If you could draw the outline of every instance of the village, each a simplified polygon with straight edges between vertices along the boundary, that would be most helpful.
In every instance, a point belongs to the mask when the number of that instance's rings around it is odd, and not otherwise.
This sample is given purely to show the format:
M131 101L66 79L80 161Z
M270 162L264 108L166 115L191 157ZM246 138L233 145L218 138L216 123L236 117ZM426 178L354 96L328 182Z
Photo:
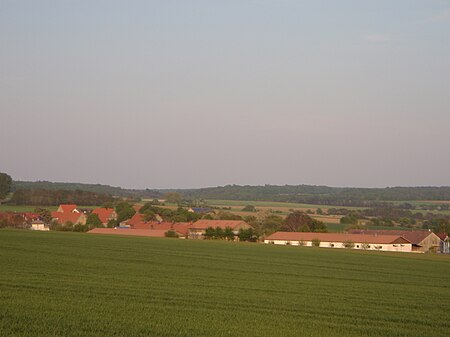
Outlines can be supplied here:
M117 223L118 215L114 208L100 207L92 210L86 209L80 209L76 204L61 204L56 211L51 212L51 223L46 222L41 215L32 212L14 213L10 214L10 218L16 221L23 221L24 227L37 231L50 231L53 224L63 230L65 226L86 226L88 219L93 217L96 221L94 226L87 231L88 234L99 234L150 237L189 239L221 239L229 241L249 241L267 244L329 248L339 248L361 250L422 253L449 253L450 240L447 234L434 233L430 230L414 230L350 229L342 233L279 231L266 235L258 236L252 225L242 220L207 219L203 218L190 222L165 221L158 213L149 218L146 214L139 212L142 206L137 204L133 206L135 213L130 218ZM211 212L210 208L190 207L187 212L205 214Z

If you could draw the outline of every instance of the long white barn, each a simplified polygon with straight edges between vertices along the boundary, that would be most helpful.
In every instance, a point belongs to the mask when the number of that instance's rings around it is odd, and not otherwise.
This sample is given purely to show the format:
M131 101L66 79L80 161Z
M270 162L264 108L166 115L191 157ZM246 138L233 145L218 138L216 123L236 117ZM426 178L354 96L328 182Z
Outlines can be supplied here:
M357 234L335 233L298 232L277 232L265 238L264 243L268 244L302 246L314 246L332 248L346 248L366 250L390 251L401 252L412 252L412 243L403 237L398 235L377 235Z

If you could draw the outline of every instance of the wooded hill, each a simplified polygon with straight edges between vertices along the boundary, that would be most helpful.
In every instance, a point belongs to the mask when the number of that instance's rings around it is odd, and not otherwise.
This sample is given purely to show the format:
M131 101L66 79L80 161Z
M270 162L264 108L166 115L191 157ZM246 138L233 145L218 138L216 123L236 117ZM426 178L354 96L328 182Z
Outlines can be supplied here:
M338 206L368 206L387 201L432 200L450 200L450 187L398 187L376 188L355 188L308 185L286 185L280 186L274 185L252 186L232 185L195 189L144 189L140 190L134 189L126 189L105 185L95 184L67 183L40 181L36 182L14 181L12 187L13 191L21 189L69 190L73 191L78 190L106 194L112 196L150 198L162 198L166 192L179 192L186 199L251 200L264 201L294 202Z

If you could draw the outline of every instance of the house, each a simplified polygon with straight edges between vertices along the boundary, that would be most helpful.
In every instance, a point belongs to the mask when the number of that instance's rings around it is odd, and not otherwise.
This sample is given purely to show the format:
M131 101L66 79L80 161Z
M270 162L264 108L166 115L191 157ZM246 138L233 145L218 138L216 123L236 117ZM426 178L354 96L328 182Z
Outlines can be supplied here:
M56 212L63 213L80 213L82 212L78 209L76 204L61 204L58 208Z
M313 246L333 248L348 248L366 250L394 251L397 252L412 252L412 243L406 239L398 235L383 235L336 233L297 232L277 232L265 238L264 243L268 244L302 246Z
M203 238L204 235L207 228L215 228L219 227L225 230L227 227L231 228L234 234L237 235L240 229L249 229L253 227L244 221L240 220L207 220L203 219L195 222L188 228L188 237L196 239Z
M125 225L126 226L132 227L146 222L144 220L144 215L139 213L135 213L132 217L131 219L121 222L121 226Z
M37 221L32 221L30 229L33 230L44 231L48 231L50 230L49 226L42 221L36 220Z
M93 234L99 234L122 235L137 236L150 237L166 237L167 230L154 230L142 229L120 228L94 228L86 233ZM176 233L177 235L181 235L181 233Z
M77 205L73 204L63 204L58 207L57 211L51 212L52 220L57 222L62 225L66 224L66 223L70 222L74 224L79 224L84 225L86 224L87 216L79 210L77 209Z
M110 221L117 220L117 215L116 211L112 208L97 208L92 211L92 214L96 214L102 223L104 225L105 225Z
M366 229L364 230L355 229L347 231L347 233L354 234L382 235L397 235L403 237L412 243L412 250L415 252L420 252L422 253L431 251L432 252L436 252L440 251L441 244L441 240L436 234L429 230L372 230Z
M449 254L450 252L450 239L447 233L438 233L436 234L441 240L441 245L440 252L442 253Z

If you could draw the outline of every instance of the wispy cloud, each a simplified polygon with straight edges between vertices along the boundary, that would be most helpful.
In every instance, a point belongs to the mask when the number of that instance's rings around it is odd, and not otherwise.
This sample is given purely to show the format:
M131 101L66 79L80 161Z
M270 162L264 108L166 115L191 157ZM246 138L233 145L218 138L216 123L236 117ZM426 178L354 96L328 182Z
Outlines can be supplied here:
M391 38L389 35L385 34L367 34L362 37L363 40L365 41L377 43L378 42L386 42L391 40Z

